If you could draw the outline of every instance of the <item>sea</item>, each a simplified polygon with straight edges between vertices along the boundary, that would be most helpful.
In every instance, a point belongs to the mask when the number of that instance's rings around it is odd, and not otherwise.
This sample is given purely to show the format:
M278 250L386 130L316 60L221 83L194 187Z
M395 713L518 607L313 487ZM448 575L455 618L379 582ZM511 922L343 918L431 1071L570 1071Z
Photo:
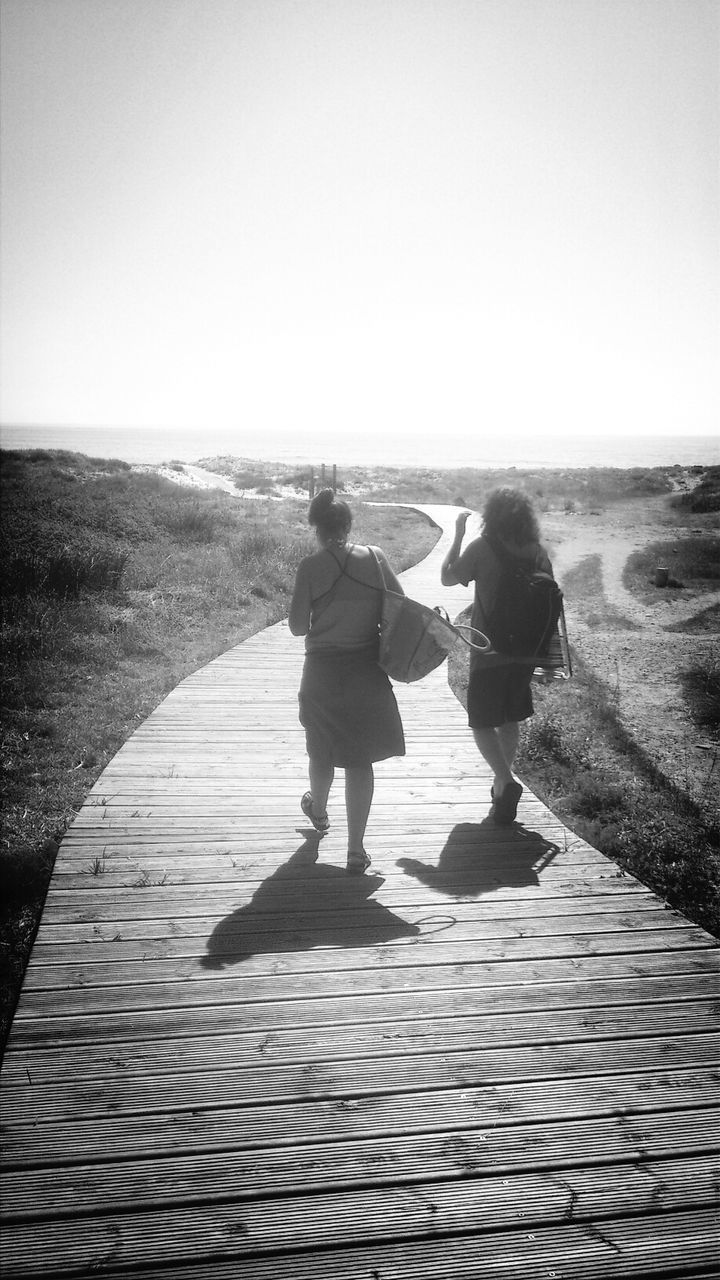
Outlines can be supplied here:
M454 435L450 429L429 437L405 434L374 436L370 434L259 432L210 426L196 429L163 427L102 427L59 425L0 425L0 447L4 449L63 449L96 457L120 459L133 464L159 464L171 461L191 463L222 456L287 465L394 467L433 469L469 467L475 469L576 469L592 467L636 468L720 465L720 428L717 435L666 435L548 436L540 433L524 437L485 433Z

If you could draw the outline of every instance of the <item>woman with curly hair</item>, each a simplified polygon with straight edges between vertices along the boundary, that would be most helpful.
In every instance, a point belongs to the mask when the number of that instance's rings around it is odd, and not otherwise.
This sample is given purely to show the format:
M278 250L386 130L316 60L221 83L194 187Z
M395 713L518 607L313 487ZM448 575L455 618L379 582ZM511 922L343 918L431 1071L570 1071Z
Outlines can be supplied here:
M523 789L512 772L519 741L519 723L534 714L531 685L535 662L494 652L485 654L472 650L468 693L468 721L481 754L495 774L491 794L493 819L500 825L512 825ZM441 580L446 586L475 581L475 589L471 620L473 626L485 633L494 609L501 581L503 561L513 557L527 568L552 574L552 567L545 548L540 544L538 523L530 501L520 490L499 487L490 494L484 507L482 534L460 552L469 513L464 511L457 517L455 537L441 568Z
M380 588L405 594L382 549L347 542L353 519L349 506L329 489L321 491L310 504L308 519L316 531L319 549L299 563L289 617L291 634L305 637L306 653L299 694L299 714L306 733L310 789L302 797L301 808L321 836L328 831L327 802L336 766L344 769L348 838L347 871L362 874L371 863L363 845L374 789L374 762L405 754L404 732L390 680L378 664Z

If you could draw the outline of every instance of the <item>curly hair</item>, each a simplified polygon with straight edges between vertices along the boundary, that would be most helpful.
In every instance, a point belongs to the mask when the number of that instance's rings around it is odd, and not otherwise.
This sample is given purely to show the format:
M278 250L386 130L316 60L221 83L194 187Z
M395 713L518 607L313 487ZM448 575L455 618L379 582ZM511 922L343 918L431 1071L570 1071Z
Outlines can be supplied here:
M484 531L491 537L495 536L501 540L521 545L525 543L539 540L540 533L538 522L529 498L519 490L508 487L501 487L491 492L486 501L483 513Z
M308 521L311 526L316 528L321 536L326 539L342 537L348 533L352 524L352 513L348 504L341 499L337 499L332 489L326 489L319 492L314 498L310 504L308 515Z

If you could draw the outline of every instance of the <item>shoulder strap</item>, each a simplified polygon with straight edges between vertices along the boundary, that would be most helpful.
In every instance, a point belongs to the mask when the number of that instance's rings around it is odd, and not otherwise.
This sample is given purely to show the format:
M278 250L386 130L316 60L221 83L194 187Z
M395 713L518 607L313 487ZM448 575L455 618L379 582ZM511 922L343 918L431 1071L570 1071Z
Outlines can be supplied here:
M384 591L386 587L381 563L376 553L372 547L368 546L368 550L371 554L376 566L380 580L380 584L376 586L375 584L366 582L347 571L345 566L350 553L346 556L345 562L340 566L341 572L340 576L346 576L352 581L371 590L380 591Z
M320 602L326 601L326 607L331 601L341 577L345 574L347 576L344 566L349 555L349 551L345 555L345 560L342 565L331 552L329 553L338 565L340 572L326 591L312 601L312 607L315 609Z

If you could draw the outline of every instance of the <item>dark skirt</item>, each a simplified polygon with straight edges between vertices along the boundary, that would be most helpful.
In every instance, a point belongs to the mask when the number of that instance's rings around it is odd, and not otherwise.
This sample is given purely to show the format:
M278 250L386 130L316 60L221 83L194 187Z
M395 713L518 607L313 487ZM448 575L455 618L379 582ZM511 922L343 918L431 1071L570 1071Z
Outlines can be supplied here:
M299 719L305 729L307 754L325 764L341 767L366 766L377 761L405 754L405 743L401 719L390 681L377 662L377 645L361 650L349 651L313 652L306 654L299 694Z

